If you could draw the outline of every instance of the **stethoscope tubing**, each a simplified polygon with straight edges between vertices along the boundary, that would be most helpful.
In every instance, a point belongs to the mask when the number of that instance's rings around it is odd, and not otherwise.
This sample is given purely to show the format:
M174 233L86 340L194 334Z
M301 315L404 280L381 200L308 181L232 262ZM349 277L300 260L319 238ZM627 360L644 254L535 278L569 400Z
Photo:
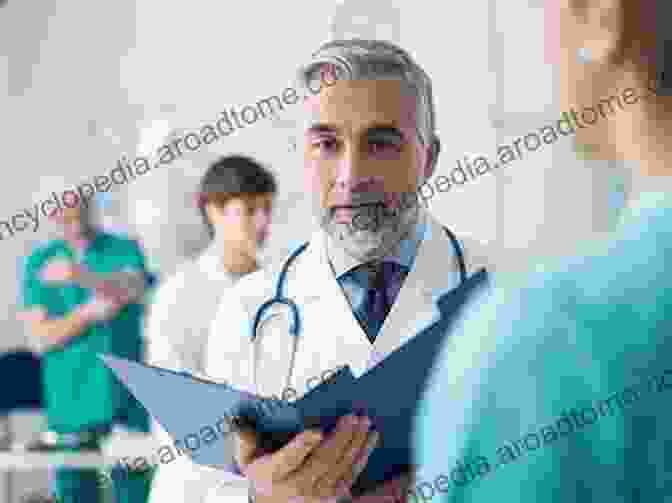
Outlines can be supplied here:
M289 389L293 374L298 347L299 336L301 329L301 319L298 304L284 295L283 290L289 269L293 262L307 249L309 242L305 242L292 252L283 265L277 280L274 296L265 302L258 308L253 321L250 335L252 346L252 369L253 385L256 392L257 386L257 379L258 357L256 338L259 326L263 315L276 304L286 305L291 312L291 322L289 331L292 336L292 349L289 368L284 389ZM456 254L460 275L460 284L467 280L467 274L463 251L454 233L446 227L443 228L451 242Z

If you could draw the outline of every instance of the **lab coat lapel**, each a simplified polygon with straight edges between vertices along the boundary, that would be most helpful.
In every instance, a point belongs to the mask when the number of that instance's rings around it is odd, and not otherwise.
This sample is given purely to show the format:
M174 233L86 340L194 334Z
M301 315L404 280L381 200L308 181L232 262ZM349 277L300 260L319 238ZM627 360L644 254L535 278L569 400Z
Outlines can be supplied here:
M428 215L426 233L419 247L414 264L406 279L374 345L374 359L369 363L373 364L401 346L408 340L441 319L443 315L440 298L460 285L459 267L453 246L440 223Z
M305 381L325 370L348 364L356 376L365 371L372 347L361 327L354 316L350 305L335 277L328 260L325 235L321 230L313 235L304 260L296 266L294 276L288 282L288 295L295 298L304 323L299 344L296 367L307 375L300 384L305 392Z

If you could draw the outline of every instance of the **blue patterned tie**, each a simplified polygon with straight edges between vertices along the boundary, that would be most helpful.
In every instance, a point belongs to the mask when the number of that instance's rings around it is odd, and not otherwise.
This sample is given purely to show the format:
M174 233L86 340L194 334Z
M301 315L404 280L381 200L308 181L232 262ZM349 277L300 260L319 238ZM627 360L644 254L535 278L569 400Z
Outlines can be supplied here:
M367 284L362 286L366 291L364 302L354 310L354 314L364 329L370 342L374 342L392 306L401 286L408 272L407 268L396 263L391 262L370 262L357 267L352 271L365 271L363 277L367 279Z

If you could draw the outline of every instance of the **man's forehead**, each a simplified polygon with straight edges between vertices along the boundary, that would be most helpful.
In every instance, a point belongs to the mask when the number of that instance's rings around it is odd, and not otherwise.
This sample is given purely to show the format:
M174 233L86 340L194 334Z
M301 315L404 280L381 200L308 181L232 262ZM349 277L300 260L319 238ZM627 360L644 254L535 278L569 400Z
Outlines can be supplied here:
M324 87L318 95L308 98L305 103L307 121L305 125L306 129L317 124L358 129L374 124L395 124L400 127L414 127L415 122L416 100L413 92L406 83L397 78L383 79L340 80L330 87Z

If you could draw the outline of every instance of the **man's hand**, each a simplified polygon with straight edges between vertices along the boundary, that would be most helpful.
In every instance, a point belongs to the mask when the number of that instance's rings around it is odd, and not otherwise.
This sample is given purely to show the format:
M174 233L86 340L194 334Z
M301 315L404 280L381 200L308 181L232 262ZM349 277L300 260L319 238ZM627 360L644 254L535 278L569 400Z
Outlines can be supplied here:
M121 271L110 274L104 277L86 270L86 274L82 275L83 281L79 281L85 287L89 287L94 289L96 294L108 298L115 299L124 304L140 300L144 294L146 283L145 275L140 272L129 272Z
M140 272L134 272L120 271L104 275L92 271L84 266L73 263L63 259L54 259L48 263L41 273L41 277L43 281L55 283L77 283L80 287L93 290L96 296L110 299L123 305L137 301L142 298L145 290L145 275Z
M121 300L95 296L88 302L80 306L79 311L82 316L86 321L90 322L105 321L114 318L119 312L123 308L124 304Z
M317 501L348 496L353 483L365 467L369 457L375 446L378 436L377 432L370 433L370 420L353 416L346 416L341 418L334 432L325 439L323 434L318 431L307 430L296 436L288 445L272 454L263 455L258 452L256 434L249 430L239 431L237 461L244 475L251 480L259 496L268 496L270 501L278 502Z
M75 264L69 261L61 259L56 259L49 262L41 272L41 277L44 282L60 283L75 282L79 276L80 272L80 268Z
M93 297L88 303L80 305L64 317L56 317L50 318L46 309L42 307L34 307L29 310L18 313L18 319L28 324L31 332L35 337L30 338L32 350L40 353L62 346L70 340L83 334L91 323L114 318L123 306L119 302Z
M121 303L127 303L130 298L128 290L121 287L114 280L101 280L96 284L95 289L96 295L108 299L116 300Z

